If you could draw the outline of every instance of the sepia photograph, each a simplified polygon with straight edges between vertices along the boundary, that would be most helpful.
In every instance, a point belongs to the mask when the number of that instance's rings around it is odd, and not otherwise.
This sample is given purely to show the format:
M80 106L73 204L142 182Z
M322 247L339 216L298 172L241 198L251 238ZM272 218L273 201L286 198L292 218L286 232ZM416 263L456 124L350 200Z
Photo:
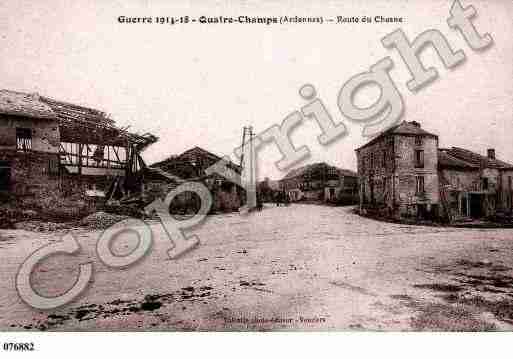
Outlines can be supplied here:
M228 332L240 338L263 332L295 332L295 342L307 341L308 335L394 333L400 341L408 333L513 332L513 2L509 0L380 0L194 1L190 0L2 1L0 5L0 351L6 354L54 350L53 340L73 333L69 343L129 332L123 342L158 339L157 333Z

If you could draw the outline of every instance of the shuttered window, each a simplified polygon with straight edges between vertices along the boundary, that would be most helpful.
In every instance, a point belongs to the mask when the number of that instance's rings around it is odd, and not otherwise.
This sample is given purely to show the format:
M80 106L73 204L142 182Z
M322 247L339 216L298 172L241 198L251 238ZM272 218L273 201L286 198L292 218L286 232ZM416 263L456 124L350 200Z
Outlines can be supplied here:
M416 179L416 190L417 194L423 194L425 191L425 186L424 177L422 176L417 176Z
M59 159L57 158L51 158L48 162L48 173L51 175L58 175L59 173Z
M416 150L415 153L415 167L418 168L424 168L424 151L422 150Z
M30 151L32 148L32 129L28 128L16 128L17 150L27 152L25 151Z

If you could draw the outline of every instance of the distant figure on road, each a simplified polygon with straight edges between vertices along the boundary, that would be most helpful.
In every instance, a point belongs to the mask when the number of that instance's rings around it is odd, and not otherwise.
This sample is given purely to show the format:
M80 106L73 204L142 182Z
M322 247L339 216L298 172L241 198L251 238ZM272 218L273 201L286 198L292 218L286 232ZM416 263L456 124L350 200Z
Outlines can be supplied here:
M263 203L262 198L261 196L257 196L256 201L256 210L258 211L262 211L263 207Z
M290 204L290 199L287 193L284 192L284 204L285 206L289 206Z
M276 192L274 196L274 199L277 207L281 206L280 205L281 199L281 192Z

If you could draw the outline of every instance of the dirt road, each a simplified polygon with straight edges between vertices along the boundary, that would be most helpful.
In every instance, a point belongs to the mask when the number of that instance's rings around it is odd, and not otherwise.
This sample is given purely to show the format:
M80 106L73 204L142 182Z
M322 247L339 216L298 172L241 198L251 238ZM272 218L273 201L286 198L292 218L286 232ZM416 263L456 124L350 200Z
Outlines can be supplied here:
M293 205L289 207L271 207L247 217L236 214L213 216L193 231L201 240L201 245L178 260L170 260L166 253L170 244L159 223L153 222L154 246L146 258L128 269L116 270L102 265L95 252L96 242L101 232L73 231L82 247L80 256L53 256L38 267L33 276L34 287L44 296L54 296L63 292L73 284L78 273L78 264L90 261L94 263L94 276L87 291L77 301L60 309L46 312L32 309L20 300L15 290L15 272L27 256L41 246L59 240L58 233L42 234L19 230L0 230L0 330L330 330L512 330L513 323L513 229L484 230L409 226L379 222L357 216L348 208L323 207L311 205ZM137 242L133 235L116 240L113 250L120 255L129 253Z

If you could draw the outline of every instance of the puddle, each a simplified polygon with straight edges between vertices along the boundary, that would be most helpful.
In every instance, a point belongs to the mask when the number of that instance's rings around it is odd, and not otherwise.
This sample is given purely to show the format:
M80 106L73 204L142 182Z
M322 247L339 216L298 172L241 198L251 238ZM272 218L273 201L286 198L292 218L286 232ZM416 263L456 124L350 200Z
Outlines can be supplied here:
M65 313L55 314L57 313L50 314L43 320L38 321L33 324L11 324L10 327L15 328L34 329L43 331L55 328L66 324L72 321L80 322L85 321L109 318L115 316L126 316L138 313L152 312L157 311L166 305L172 303L202 301L211 296L213 288L209 286L204 286L197 288L190 286L171 293L146 295L142 301L132 300L116 300L102 304L87 304L78 307ZM181 309L186 310L185 305Z

